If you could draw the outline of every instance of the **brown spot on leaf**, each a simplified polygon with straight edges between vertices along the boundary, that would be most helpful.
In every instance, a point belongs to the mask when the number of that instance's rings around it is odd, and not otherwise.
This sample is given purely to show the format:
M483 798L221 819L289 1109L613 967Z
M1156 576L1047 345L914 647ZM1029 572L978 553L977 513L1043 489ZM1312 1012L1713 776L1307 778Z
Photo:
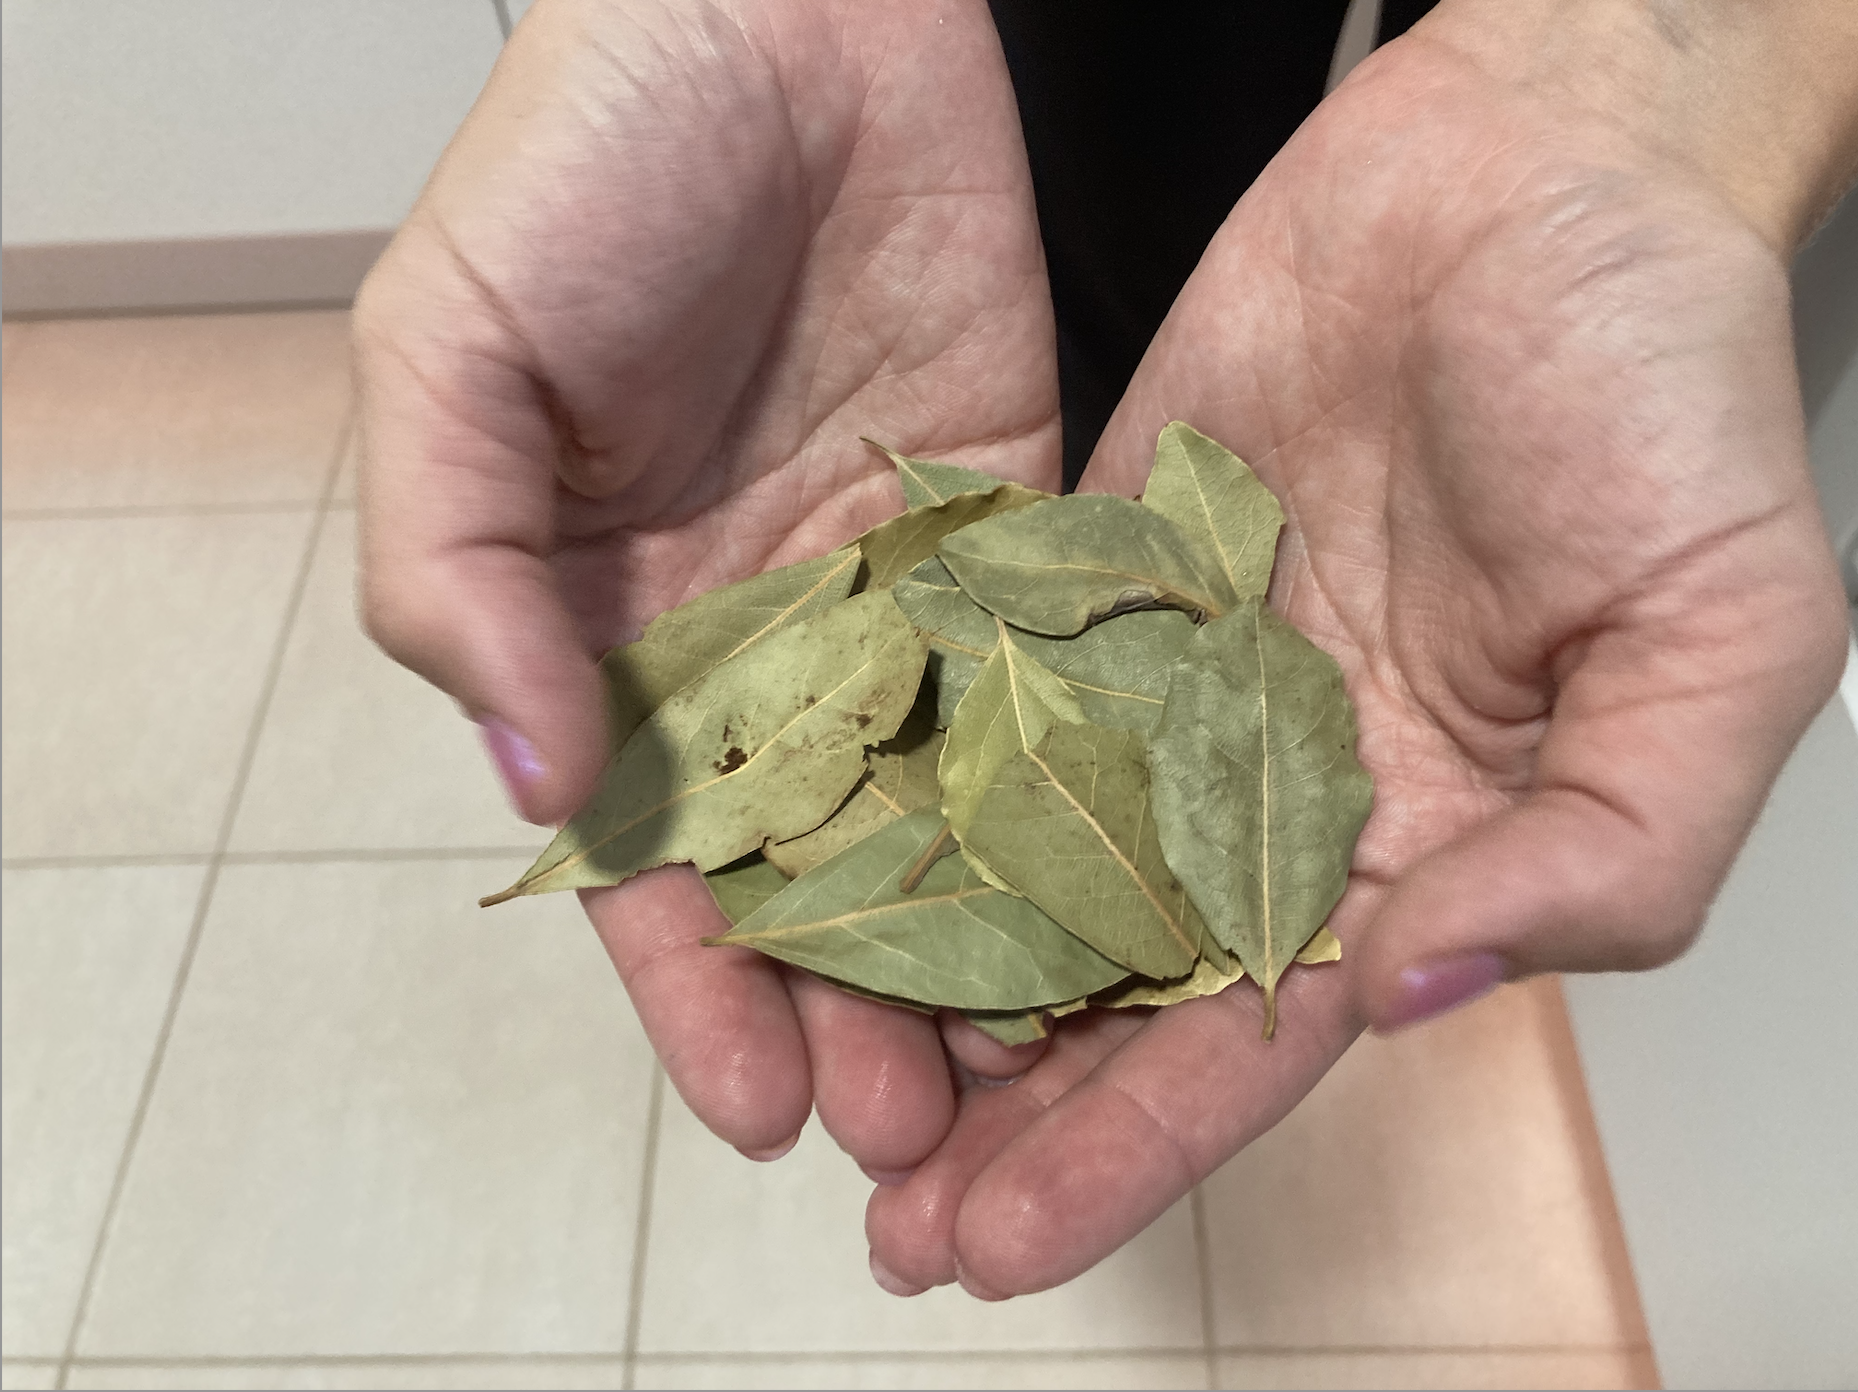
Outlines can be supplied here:
M715 763L714 768L721 774L729 774L742 767L747 761L747 757L744 751L738 746L731 746L727 751L724 759Z
M872 721L872 716L865 712L854 712L855 718L860 728L867 727Z

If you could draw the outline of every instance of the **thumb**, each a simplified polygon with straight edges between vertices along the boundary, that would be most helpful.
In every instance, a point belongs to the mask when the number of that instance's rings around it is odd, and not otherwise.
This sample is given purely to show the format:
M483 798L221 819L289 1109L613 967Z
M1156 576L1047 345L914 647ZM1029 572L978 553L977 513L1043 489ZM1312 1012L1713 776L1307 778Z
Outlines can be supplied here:
M1836 646L1815 622L1816 605L1769 625L1781 642L1749 633L1713 651L1655 642L1650 634L1622 632L1598 636L1560 687L1530 790L1517 802L1420 861L1398 881L1351 947L1356 1001L1365 1019L1378 1029L1397 1028L1473 1000L1502 980L1548 971L1642 970L1668 963L1687 949L1790 748L1837 681Z
M532 822L555 825L571 816L592 792L607 757L606 715L597 665L583 643L547 560L553 545L557 444L536 383L497 329L463 297L455 304L425 298L416 317L396 313L397 286L385 261L356 304L355 331L364 448L360 509L362 614L369 632L387 653L455 698L482 729L488 750L519 813Z

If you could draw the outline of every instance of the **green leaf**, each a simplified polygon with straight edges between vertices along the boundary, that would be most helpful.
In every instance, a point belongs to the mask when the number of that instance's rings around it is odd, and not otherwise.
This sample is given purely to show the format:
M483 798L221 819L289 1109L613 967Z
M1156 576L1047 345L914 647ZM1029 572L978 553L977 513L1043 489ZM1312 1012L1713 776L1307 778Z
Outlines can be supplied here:
M932 707L919 703L896 736L867 751L868 772L841 806L823 824L799 837L765 846L764 856L790 878L797 878L907 813L939 802L938 763L944 736L931 725Z
M937 861L914 894L902 893L898 882L942 828L941 813L930 807L895 821L798 880L716 943L749 947L866 992L929 1004L988 1011L1019 1011L1073 999L1108 986L1126 974L1026 901L988 887L960 857Z
M1346 885L1353 848L1372 801L1372 782L1355 757L1355 719L1336 663L1255 600L1197 632L1173 673L1163 716L1150 747L1155 813L1169 861L1220 941L1232 951L1265 992L1267 1038L1275 1024L1275 987L1283 971L1323 925Z
M916 507L867 531L857 542L869 570L862 589L886 589L932 555L943 538L981 519L1029 506L1049 496L1013 483L995 483L987 493L961 493L943 503Z
M1001 622L995 619L995 648L957 707L940 760L942 807L952 831L965 844L968 825L999 769L1015 756L1029 754L1056 723L1084 721L1083 709L1062 683L1021 649Z
M1005 480L983 472L903 455L867 437L864 442L880 450L896 466L907 506L913 508L940 504L964 493L986 493L999 487Z
M1156 610L1127 614L1099 622L1075 638L1059 640L1029 635L1015 640L1069 689L1092 724L1147 733L1157 726L1163 709L1170 668L1197 630L1192 619L1177 610Z
M960 700L997 643L995 618L968 598L941 560L932 557L895 582L892 592L900 609L929 639L928 673L937 696L937 723L946 729Z
M1091 723L1149 731L1160 719L1168 668L1196 629L1191 619L1176 610L1152 610L1109 618L1066 640L1011 630L1016 644L1065 683ZM969 599L940 560L931 558L896 583L893 592L901 609L926 635L930 644L930 676L936 685L939 721L947 726L960 699L997 643L996 618Z
M787 877L758 854L754 854L703 875L719 908L733 925L742 921L789 884Z
M1158 440L1155 465L1143 493L1142 504L1173 521L1225 578L1236 601L1260 597L1267 591L1284 514L1275 497L1240 458L1183 422L1175 421L1162 430Z
M694 682L722 662L743 653L772 634L819 613L847 597L859 572L860 552L848 546L817 559L775 569L705 593L656 617L636 642L609 651L600 662L607 689L611 748L618 753L641 722L670 695Z
M981 796L961 840L1024 895L1104 955L1143 975L1164 979L1188 974L1201 954L1206 928L1164 857L1149 806L1148 776L1141 735L1130 731L1053 721L1035 748L1004 761Z
M1195 549L1168 518L1131 500L1103 495L1069 495L982 520L947 537L937 553L971 599L1010 624L1035 633L1064 637L1079 633L1093 621L1125 610L1163 606L1216 616L1229 607L1224 579L1206 574L1196 560Z
M894 735L916 697L925 658L923 641L885 592L853 597L814 618L775 633L674 695L648 717L607 769L600 789L513 887L484 901L489 904L522 894L617 883L644 869L669 862L690 860L706 871L731 862L770 839L781 840L809 831L829 816L865 771L864 747Z

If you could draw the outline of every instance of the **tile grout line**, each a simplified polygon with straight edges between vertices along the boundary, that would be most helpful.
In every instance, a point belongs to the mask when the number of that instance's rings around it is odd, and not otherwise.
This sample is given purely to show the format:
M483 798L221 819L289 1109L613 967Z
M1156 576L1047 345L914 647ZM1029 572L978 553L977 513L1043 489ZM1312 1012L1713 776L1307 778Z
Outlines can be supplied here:
M460 861L535 857L543 847L534 844L456 847L362 848L333 848L304 850L228 851L218 859L222 865L335 864L350 863ZM31 856L0 858L0 870L17 871L56 869L98 869L123 867L208 865L214 858L212 852L134 855L60 856Z
M179 961L96 1231L53 1386L57 1389L67 1388L79 1340L89 1312L108 1239L121 1204L133 1158L143 1132L178 1013L196 956L229 842L304 597L339 472L354 425L353 399L337 436L337 445L325 478L319 507L313 514L248 727L211 854L208 859Z
M1199 1309L1207 1392L1214 1392L1218 1385L1218 1354L1215 1337L1209 1239L1203 1190L1197 1183L1190 1192L1190 1206L1199 1292Z
M1194 1357L1193 1348L1149 1345L1118 1345L1100 1348L982 1348L944 1349L883 1347L868 1349L670 1350L638 1355L641 1362L669 1364L905 1361L944 1363L973 1359L1088 1363L1134 1357ZM159 1367L163 1368L411 1366L450 1364L491 1367L516 1363L579 1365L620 1361L612 1352L537 1351L508 1353L460 1352L330 1354L142 1355L128 1354L77 1356L72 1363L85 1368ZM1261 1358L1427 1356L1642 1354L1651 1351L1648 1344L1462 1344L1227 1345L1217 1350L1224 1355ZM5 1358L6 1363L36 1366L56 1365L56 1356L22 1356Z
M661 1130L665 1076L662 1066L654 1063L648 1105L639 1203L631 1268L626 1328L623 1348L621 1385L624 1392L631 1392L635 1385L651 1225L651 1214Z

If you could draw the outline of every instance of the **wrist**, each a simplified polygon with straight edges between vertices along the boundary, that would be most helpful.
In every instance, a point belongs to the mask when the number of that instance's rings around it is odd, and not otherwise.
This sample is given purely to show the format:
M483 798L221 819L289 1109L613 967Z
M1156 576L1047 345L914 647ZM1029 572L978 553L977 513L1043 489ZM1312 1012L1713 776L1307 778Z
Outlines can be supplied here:
M1529 87L1558 105L1605 123L1649 153L1671 161L1712 186L1781 256L1790 256L1858 176L1858 7L1849 0L1776 0L1754 7L1731 0L1445 0L1414 35L1454 48L1497 77Z

